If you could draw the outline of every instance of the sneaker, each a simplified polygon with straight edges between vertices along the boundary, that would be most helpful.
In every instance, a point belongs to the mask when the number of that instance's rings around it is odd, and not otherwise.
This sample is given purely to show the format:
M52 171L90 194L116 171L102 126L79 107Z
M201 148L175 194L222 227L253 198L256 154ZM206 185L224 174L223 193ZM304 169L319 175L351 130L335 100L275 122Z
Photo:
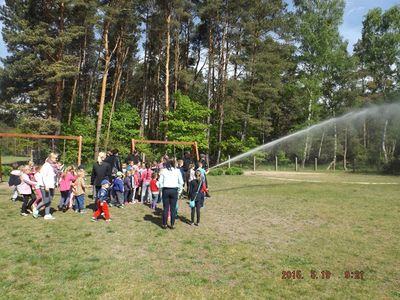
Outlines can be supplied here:
M201 225L198 223L193 224L196 226L197 226Z
M20 215L26 217L24 216L28 216L28 214L23 212L21 212Z
M39 214L39 211L35 208L34 207L32 215L34 218L38 218Z
M97 218L93 217L91 219L92 222L98 222Z
M107 222L111 222L113 220L110 218L105 220Z
M118 207L124 209L125 208L125 204L124 206L123 204Z
M50 214L47 215L45 215L44 218L46 220L53 220L56 218L54 217Z
M82 214L86 214L86 210L81 210L80 213Z

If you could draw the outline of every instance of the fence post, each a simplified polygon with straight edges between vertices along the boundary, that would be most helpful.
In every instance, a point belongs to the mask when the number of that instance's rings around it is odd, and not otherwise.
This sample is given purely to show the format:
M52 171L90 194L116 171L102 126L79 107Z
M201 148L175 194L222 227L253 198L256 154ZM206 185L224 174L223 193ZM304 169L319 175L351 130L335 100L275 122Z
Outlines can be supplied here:
M298 159L299 158L295 157L295 171L298 171Z
M142 161L145 162L145 153L142 153Z
M356 169L356 160L354 157L353 162L353 173L355 173Z
M318 159L319 158L315 157L314 166L314 170L317 171L318 167Z
M230 163L230 159L231 159L230 155L228 155L228 168L232 167L231 166Z
M256 171L256 156L253 156L253 171Z
M275 156L275 171L279 170L278 169L278 158L279 157Z

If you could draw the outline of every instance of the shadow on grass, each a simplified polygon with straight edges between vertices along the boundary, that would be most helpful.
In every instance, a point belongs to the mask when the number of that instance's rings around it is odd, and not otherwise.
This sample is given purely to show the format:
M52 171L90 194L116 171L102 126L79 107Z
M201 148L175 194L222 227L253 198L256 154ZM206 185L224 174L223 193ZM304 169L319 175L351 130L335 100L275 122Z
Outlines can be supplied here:
M149 221L161 228L162 228L162 219L161 217L148 214L147 214L142 218L146 221Z

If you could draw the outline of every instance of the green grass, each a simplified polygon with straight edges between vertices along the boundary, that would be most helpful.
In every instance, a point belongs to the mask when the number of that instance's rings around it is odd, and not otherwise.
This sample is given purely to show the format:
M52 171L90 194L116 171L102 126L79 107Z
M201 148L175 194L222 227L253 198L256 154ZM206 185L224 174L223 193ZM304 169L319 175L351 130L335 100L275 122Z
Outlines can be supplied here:
M2 212L2 229L0 233L0 298L59 299L63 298L84 299L133 299L292 299L400 299L399 267L400 205L400 177L367 176L346 174L316 174L323 182L288 181L262 176L218 176L209 178L212 198L207 200L200 227L191 227L183 222L189 217L189 208L183 200L180 204L180 219L175 230L162 230L159 226L160 216L153 214L148 207L139 205L129 206L124 210L111 208L112 223L90 223L90 214L55 213L56 220L49 222L18 216L19 207L8 201L8 191L3 184L0 190L0 208ZM330 279L310 279L310 270L320 271L327 270L333 273ZM282 271L301 270L305 279L282 279ZM364 280L344 279L345 270L364 272ZM302 180L305 175L281 173L280 177ZM356 182L396 183L392 185L360 184ZM57 196L53 208L59 202Z
M11 164L16 162L25 161L27 161L26 162L30 160L30 157L22 156L2 156L1 160L2 164Z

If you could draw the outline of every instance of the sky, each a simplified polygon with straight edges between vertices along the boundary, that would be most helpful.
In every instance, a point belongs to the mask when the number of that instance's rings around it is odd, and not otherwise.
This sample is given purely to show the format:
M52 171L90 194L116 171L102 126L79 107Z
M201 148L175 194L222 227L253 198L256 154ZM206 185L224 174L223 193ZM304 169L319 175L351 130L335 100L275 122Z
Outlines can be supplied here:
M344 15L344 19L342 24L339 29L341 34L344 39L348 41L348 49L351 54L352 52L353 46L361 36L362 24L363 18L369 10L373 8L378 7L382 8L382 10L386 10L394 5L399 4L399 0L347 0ZM7 54L6 46L0 34L0 58L4 58ZM0 0L0 5L4 5L4 0ZM0 21L0 31L2 27L2 23ZM286 1L290 3L290 0Z

